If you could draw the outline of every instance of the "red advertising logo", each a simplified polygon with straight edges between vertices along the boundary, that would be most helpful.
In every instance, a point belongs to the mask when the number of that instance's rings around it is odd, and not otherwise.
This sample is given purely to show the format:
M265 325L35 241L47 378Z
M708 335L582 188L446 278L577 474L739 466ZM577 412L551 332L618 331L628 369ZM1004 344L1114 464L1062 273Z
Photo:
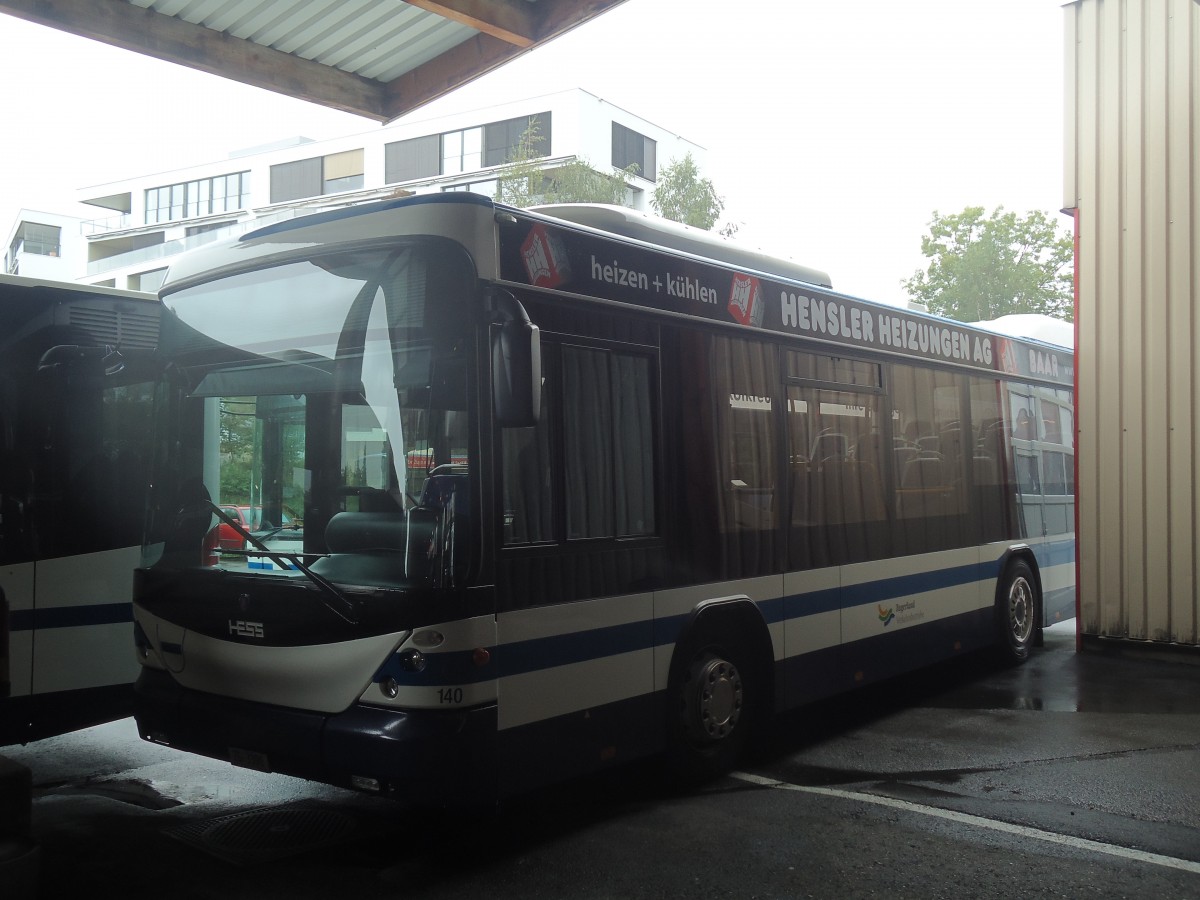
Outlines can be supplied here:
M521 247L521 254L527 277L531 285L550 288L556 287L570 280L571 272L569 260L564 247L558 237L552 233L542 224L538 223L534 225Z
M753 276L738 274L733 277L728 308L735 320L745 325L761 326L763 318L763 305L760 301L761 297L761 285L759 279Z
M1003 338L997 338L998 350L999 370L1004 373L1009 374L1019 374L1019 367L1017 359L1017 348L1013 341Z

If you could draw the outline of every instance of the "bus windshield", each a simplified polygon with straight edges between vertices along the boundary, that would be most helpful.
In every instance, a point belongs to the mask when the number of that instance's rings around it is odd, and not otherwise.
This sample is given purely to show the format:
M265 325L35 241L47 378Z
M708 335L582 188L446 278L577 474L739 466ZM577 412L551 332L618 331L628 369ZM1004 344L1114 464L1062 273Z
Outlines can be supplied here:
M192 439L164 441L157 463L145 563L169 567L201 567L293 578L310 567L324 580L383 586L448 577L447 567L465 563L462 516L467 515L469 457L466 397L466 302L471 286L469 260L449 246L417 241L403 246L302 259L233 275L167 294L160 348L169 363L159 401L170 409L162 421ZM444 558L444 548L453 542L458 559ZM409 553L413 541L421 542L420 553Z

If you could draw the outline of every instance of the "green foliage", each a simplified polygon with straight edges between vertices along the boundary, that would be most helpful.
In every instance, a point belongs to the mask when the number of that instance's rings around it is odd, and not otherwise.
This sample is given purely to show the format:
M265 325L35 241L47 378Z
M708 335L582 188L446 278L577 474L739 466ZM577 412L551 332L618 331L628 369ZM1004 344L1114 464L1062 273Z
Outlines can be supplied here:
M924 303L929 312L966 322L993 319L1003 315L1018 313L1038 313L1069 321L1073 319L1073 239L1069 233L1060 231L1046 214L1036 210L1023 218L998 208L987 218L982 207L967 207L961 214L942 216L935 211L926 236L922 238L922 253L931 260L927 271L918 271L903 284L912 299Z
M698 169L692 156L689 152L682 160L672 162L661 170L651 202L651 206L657 214L670 220L705 230L710 230L718 220L724 208L724 203L709 179L700 177ZM720 232L730 237L735 230L736 226L728 226Z
M579 202L628 205L628 178L638 173L636 165L607 174L596 170L587 159L578 159L552 169L546 169L541 161L544 155L539 148L546 138L541 134L538 119L534 117L510 156L509 165L499 178L495 198L499 202L522 208L538 204Z
M228 504L245 505L251 502L250 490L255 446L255 398L220 398L220 443L221 459L219 496L215 501Z

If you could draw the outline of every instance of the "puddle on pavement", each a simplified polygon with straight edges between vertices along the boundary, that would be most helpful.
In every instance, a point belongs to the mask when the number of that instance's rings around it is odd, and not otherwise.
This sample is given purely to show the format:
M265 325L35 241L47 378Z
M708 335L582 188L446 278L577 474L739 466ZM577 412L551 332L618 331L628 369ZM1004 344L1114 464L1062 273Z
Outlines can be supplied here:
M166 834L195 848L223 860L240 865L270 862L343 844L363 837L369 832L355 816L338 809L299 804L290 806L248 810L211 819L191 822L169 829Z
M90 779L80 782L68 782L55 785L43 785L35 789L35 797L60 796L93 796L111 799L149 810L164 810L179 806L182 802L159 793L149 782L127 779Z

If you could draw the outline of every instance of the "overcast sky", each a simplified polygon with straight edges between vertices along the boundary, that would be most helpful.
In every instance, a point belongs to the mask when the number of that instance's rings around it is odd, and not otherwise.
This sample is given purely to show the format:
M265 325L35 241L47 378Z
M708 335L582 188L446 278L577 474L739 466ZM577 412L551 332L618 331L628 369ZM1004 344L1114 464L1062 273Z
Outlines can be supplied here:
M706 170L744 241L828 272L838 290L886 302L904 302L901 282L926 264L919 245L934 212L955 213L968 206L1057 214L1062 198L1064 12L1060 0L743 0L735 4L713 0L626 0L625 4L409 117L580 87L707 148ZM377 124L0 15L0 80L6 85L0 173L0 234L7 235L20 207L61 210L83 187L224 158L232 151L298 135L319 139L376 130Z

